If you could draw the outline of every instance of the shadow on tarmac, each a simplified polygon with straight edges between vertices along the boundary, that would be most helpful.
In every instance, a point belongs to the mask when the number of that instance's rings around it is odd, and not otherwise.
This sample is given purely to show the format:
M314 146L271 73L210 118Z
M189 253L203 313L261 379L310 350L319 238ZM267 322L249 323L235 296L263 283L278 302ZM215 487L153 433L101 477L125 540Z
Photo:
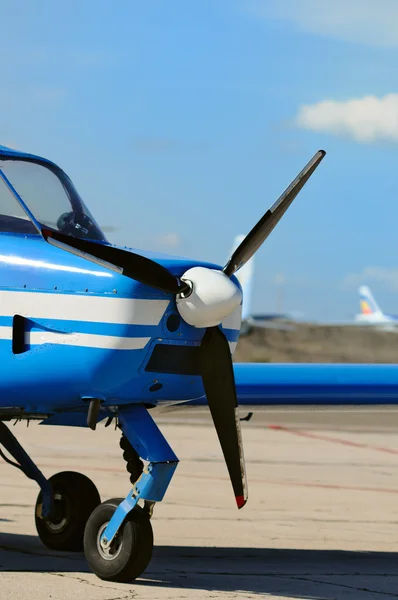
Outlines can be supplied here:
M232 592L239 593L238 598L245 598L245 593L317 600L363 600L368 599L372 593L398 597L398 557L396 553L384 552L240 548L225 548L178 546L157 546L154 550L153 559L142 578L134 582L133 586L149 586L153 587ZM54 552L45 548L37 537L18 534L0 533L0 572L35 572L90 573L83 554Z

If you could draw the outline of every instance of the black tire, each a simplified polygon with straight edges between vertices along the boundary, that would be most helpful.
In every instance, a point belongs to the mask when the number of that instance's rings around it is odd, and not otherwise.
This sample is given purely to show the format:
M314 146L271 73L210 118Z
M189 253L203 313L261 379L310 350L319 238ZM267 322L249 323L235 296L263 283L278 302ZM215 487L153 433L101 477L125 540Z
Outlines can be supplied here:
M84 547L83 541L86 522L93 511L102 501L95 485L89 478L82 474L75 472L60 472L49 479L54 495L55 516L50 519L41 518L42 493L40 492L37 499L35 511L35 519L37 532L44 545L52 550L67 551L82 551Z
M147 513L140 506L136 506L134 510L127 516L114 541L115 545L108 551L101 550L99 543L99 537L114 513L117 507L123 499L116 498L104 502L93 511L87 523L84 535L84 549L86 558L90 568L98 577L106 581L126 583L138 578L146 569L152 557L153 545L153 530Z

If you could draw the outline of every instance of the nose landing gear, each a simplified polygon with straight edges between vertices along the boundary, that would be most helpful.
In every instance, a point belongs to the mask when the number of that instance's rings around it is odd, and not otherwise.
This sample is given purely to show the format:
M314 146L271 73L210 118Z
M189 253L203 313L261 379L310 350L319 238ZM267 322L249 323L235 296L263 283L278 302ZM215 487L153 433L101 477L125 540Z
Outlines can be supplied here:
M153 543L153 532L147 511L137 505L128 515L109 547L104 548L101 543L101 537L117 508L124 499L109 499L96 508L88 520L84 536L84 547L86 558L91 569L102 579L114 582L128 582L138 577L145 571L152 557Z
M123 433L121 444L133 487L125 499L111 499L98 506L89 517L84 534L84 549L89 566L96 575L102 579L114 582L127 582L140 576L146 569L152 556L153 544L153 533L150 520L155 503L162 500L179 461L145 408L139 404L119 409L119 425ZM140 457L149 463L144 467ZM141 500L145 503L143 508L137 503Z

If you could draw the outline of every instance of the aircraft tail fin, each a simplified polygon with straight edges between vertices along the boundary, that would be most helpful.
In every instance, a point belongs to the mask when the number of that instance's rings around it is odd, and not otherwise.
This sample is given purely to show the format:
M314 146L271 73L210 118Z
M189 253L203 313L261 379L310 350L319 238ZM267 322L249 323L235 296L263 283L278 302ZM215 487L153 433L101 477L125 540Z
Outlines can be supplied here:
M368 286L360 286L359 290L360 302L360 311L362 315L382 314L381 310L374 298Z
M252 299L252 285L254 270L254 256L235 274L242 288L243 295L242 310L242 321L247 320L251 315L252 305L251 307ZM231 255L243 240L247 236L243 235L237 235L234 240L234 245L231 251Z

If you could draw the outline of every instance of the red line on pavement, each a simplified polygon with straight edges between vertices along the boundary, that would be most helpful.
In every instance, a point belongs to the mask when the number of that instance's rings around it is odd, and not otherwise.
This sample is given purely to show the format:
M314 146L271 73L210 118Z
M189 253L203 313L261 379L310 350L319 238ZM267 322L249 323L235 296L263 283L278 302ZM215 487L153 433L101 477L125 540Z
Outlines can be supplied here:
M398 494L398 489L390 488L363 486L352 485L332 484L319 482L297 481L278 479L260 479L251 477L250 482L272 485L277 485L299 487L316 488L346 491L374 492L379 493ZM227 481L228 477L199 474L191 474L185 473L181 476L192 479Z
M312 433L308 431L301 430L284 426L276 425L267 425L267 429L277 430L293 434L299 436L343 445L357 448L368 449L380 452L394 455L398 455L398 450L396 449L376 446L369 444L356 442L344 439L337 438L325 435Z

